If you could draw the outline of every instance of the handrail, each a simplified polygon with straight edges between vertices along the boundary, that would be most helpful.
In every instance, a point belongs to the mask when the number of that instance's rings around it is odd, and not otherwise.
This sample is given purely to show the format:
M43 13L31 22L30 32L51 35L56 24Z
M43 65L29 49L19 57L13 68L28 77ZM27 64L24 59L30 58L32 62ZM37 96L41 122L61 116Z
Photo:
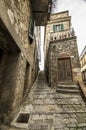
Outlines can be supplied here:
M50 35L50 41L56 40L63 39L71 37L74 37L75 35L74 29L72 28L69 29L56 32L51 32Z

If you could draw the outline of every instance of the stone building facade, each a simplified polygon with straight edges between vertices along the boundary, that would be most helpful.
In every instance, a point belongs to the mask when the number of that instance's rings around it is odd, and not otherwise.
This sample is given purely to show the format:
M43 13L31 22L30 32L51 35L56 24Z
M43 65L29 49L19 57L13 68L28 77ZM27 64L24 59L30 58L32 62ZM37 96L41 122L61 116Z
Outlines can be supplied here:
M47 77L49 85L53 87L55 87L59 84L57 83L75 83L80 79L81 81L81 76L80 65L78 53L77 43L77 39L75 35L74 30L75 29L71 28L71 18L68 11L63 11L65 12L62 12L54 14L51 15L50 19L47 23L45 31L46 35L45 36L45 43L44 47L45 53L45 73Z
M80 60L81 68L82 78L85 83L86 83L86 46L85 46L80 56Z
M31 1L33 0L1 0L0 3L0 121L4 122L5 118L3 118L9 116L9 119L12 119L15 114L16 111L18 106L23 102L35 80L37 76L39 69L39 65L38 67L39 61L39 57L38 55L40 50L39 47L40 47L39 43L40 41L35 39L40 39L40 28L37 26L45 25L47 19L48 11L48 9L46 12L45 8L41 8L41 11L40 10L39 8L40 6L48 8L48 4L49 4L48 0L42 3L42 0L41 1L37 0L37 4L40 2L39 7L35 7L34 2ZM46 16L46 20L42 21L42 23L37 23L36 19L41 17L43 15L44 20ZM41 14L42 10L44 10L46 15ZM34 34L34 30L36 27L36 33L37 34Z

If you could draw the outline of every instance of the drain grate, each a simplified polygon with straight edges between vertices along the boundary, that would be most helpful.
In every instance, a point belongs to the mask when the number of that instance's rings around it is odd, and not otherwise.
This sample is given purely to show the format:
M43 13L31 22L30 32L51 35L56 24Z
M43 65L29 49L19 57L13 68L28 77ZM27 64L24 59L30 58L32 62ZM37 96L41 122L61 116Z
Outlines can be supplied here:
M21 113L17 119L16 122L19 123L28 123L29 118L30 114L25 114Z

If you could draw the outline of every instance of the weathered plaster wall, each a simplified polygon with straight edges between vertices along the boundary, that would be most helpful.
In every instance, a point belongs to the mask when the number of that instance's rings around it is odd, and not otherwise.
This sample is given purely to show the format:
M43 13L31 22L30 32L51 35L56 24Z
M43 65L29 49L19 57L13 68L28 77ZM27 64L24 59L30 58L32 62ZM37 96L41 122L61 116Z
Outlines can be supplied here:
M3 51L2 58L1 56L0 63L0 87L1 85L3 76L5 67L6 62L7 58L7 51ZM1 88L0 90L1 92Z
M34 51L38 51L36 50L35 49L35 43L36 45L35 39L31 44L28 36L29 25L29 21L31 14L32 16L31 11L29 0L1 0L0 7L0 17L4 25L5 29L9 32L15 43L19 47L19 51L16 51L14 47L12 50L8 49L3 46L4 42L3 40L5 40L8 45L8 39L4 36L0 46L6 53L3 54L0 66L0 114L4 115L5 112L9 117L10 113L11 112L12 112L20 105L23 100L24 95L23 94L25 86L25 80L26 66L27 62L29 64L28 79L28 84L26 90L27 92L27 90L29 91L36 78L37 74L36 76L37 73L34 72L36 68L37 57L35 57L35 55ZM11 45L11 41L10 40L9 46ZM2 29L2 33L3 35L3 31ZM28 94L26 92L24 93ZM13 116L12 113L11 116ZM8 33L7 34L8 36Z
M27 56L31 65L31 62L33 65L33 61L34 45L36 44L32 43L34 44L30 44L30 42L28 38L29 21L31 14L31 10L29 0L20 0L22 1L18 0L14 1L16 0L1 0L1 2L3 6L6 10L6 12L9 18L10 22L10 24L12 24L14 29L15 29L16 32L21 42L22 46L24 50L24 52Z
M3 74L1 86L0 85L1 90L0 97L0 113L3 113L1 114L5 113L9 114L12 111L21 103L23 95L24 80L25 76L26 61L24 57L23 59L20 53L11 53L9 54L8 52L7 56L8 55L4 69Z
M35 40L34 40L32 44L30 42L28 37L29 23L30 16L32 15L31 13L31 9L30 5L29 0L15 0L17 1L13 0L1 0L1 4L3 5L3 9L5 10L2 10L3 14L6 13L6 19L8 16L8 18L10 22L8 24L8 20L2 21L5 22L8 26L8 30L12 24L12 26L13 28L16 33L18 38L19 38L20 42L19 43L17 42L15 43L19 46L22 53L22 55L24 55L25 56L27 61L29 62L31 71L35 68L32 67L34 67L33 63L35 59L34 57L35 43L36 45ZM14 35L14 32L12 32L12 35ZM30 78L32 77L30 74ZM17 37L15 40L16 42ZM32 79L29 80L32 81Z

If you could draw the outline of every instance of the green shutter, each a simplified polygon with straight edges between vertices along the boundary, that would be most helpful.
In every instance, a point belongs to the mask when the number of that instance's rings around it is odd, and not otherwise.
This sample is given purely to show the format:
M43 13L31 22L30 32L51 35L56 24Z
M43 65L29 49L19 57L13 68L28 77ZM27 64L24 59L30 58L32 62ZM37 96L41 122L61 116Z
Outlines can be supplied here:
M55 32L55 25L53 25L53 32Z
M64 30L64 26L65 25L61 24L61 30Z
M30 15L29 27L29 34L30 38L32 38L33 40L34 36L34 20Z

